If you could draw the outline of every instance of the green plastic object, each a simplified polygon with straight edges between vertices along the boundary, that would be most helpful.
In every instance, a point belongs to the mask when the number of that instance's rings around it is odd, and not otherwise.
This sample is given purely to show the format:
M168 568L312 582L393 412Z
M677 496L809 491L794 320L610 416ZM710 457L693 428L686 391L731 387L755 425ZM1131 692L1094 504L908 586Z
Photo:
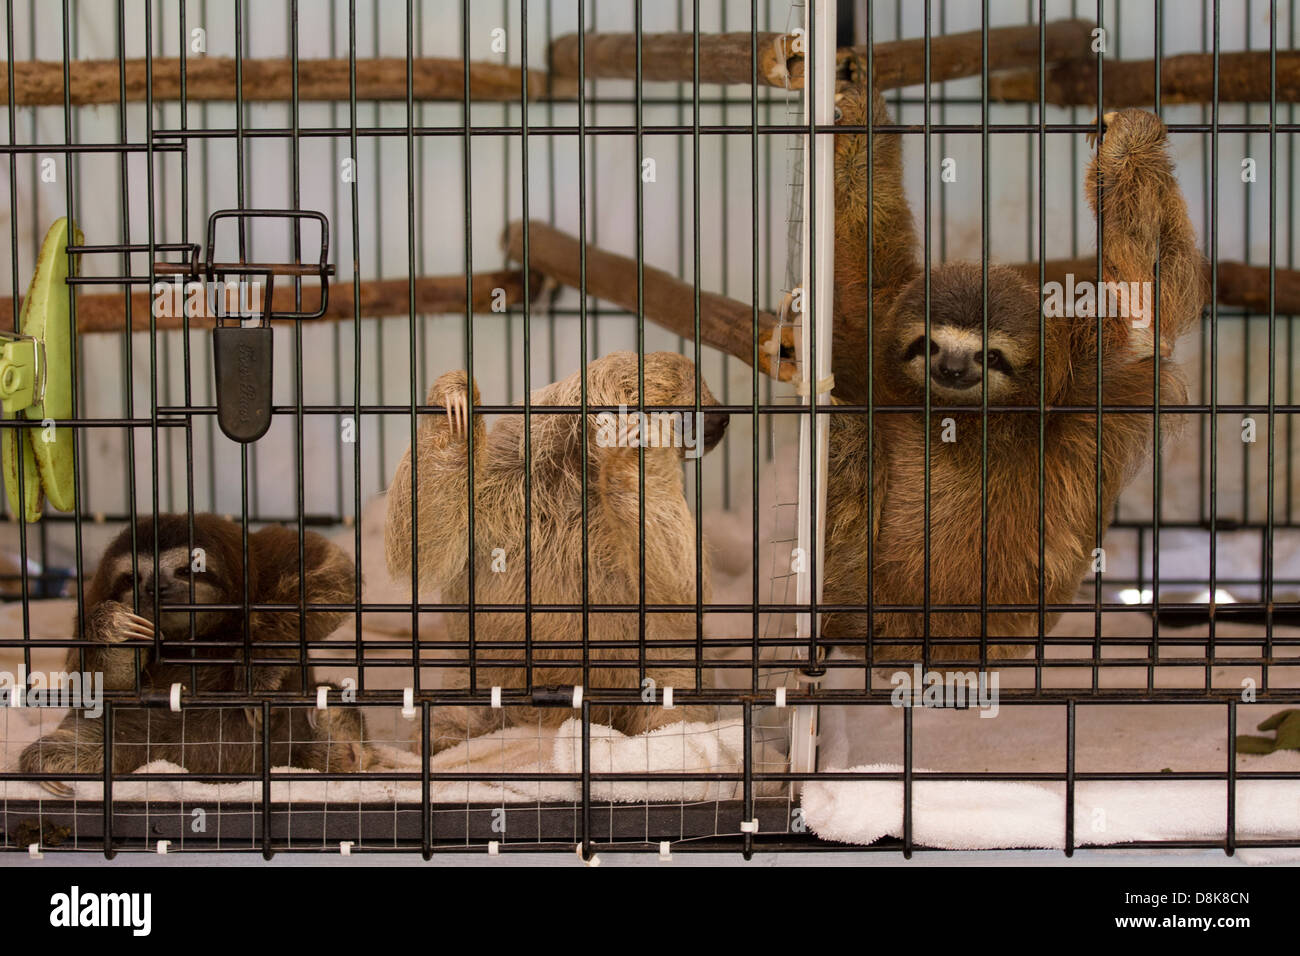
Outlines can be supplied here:
M23 514L27 522L34 522L40 519L45 498L28 429L5 429L2 446L4 482L11 510L16 514ZM25 501L19 502L19 487L18 470L20 466L23 470L22 493Z
M1274 714L1258 725L1257 729L1261 731L1275 731L1275 737L1240 735L1236 739L1238 753L1266 754L1281 750L1300 750L1300 709L1288 709Z
M72 393L71 354L74 333L71 327L68 244L81 244L84 236L63 217L54 222L45 236L21 312L20 337L0 349L0 399L7 419L20 413L35 422L72 417ZM6 429L2 443L4 481L12 510L23 513L29 522L39 520L44 498L60 511L71 511L75 506L75 477L73 467L73 429L51 425L20 429ZM19 503L18 468L23 470L23 502Z

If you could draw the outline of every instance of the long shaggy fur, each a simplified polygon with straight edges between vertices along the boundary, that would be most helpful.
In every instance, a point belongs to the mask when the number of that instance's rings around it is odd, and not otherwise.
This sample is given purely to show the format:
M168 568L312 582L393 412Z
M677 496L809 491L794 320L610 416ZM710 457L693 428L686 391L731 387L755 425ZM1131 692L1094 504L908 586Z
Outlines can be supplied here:
M1120 492L1151 452L1151 414L1103 413L1099 448L1095 413L1048 414L1044 421L1042 561L1039 557L1039 379L1047 406L1086 406L1098 403L1098 319L1044 317L1043 366L1038 367L1040 292L1010 269L988 266L988 325L1031 357L1023 375L988 404L1031 406L1033 412L989 412L985 473L981 413L932 413L928 463L925 450L926 424L921 413L877 413L872 433L866 415L832 415L824 600L834 604L923 605L926 594L926 490L929 495L928 597L931 605L981 604L981 567L986 570L988 609L986 659L1025 655L1040 627L1037 610L999 611L998 606L1070 603L1091 564ZM1087 172L1086 191L1096 212L1098 182L1102 187L1104 281L1154 281L1153 264L1160 261L1159 339L1127 318L1101 319L1101 404L1153 406L1157 360L1161 407L1186 403L1183 373L1171 356L1174 341L1198 321L1207 292L1193 231L1167 154L1165 128L1145 111L1127 110L1107 117L1109 127ZM874 303L871 396L877 406L923 404L924 390L901 373L901 345L924 320L924 292L910 212L902 188L897 136L874 135L874 203L866 202L866 135L837 135L836 400L866 404L867 301ZM919 660L925 622L920 611L827 614L822 635L882 664ZM979 330L982 319L980 264L954 262L931 271L931 325ZM943 662L980 661L980 611L931 611L928 659ZM892 123L882 99L860 87L846 87L838 97L844 125L865 125L870 101L877 125ZM866 283L866 210L874 215L873 282ZM943 419L955 422L957 441L942 441ZM1042 626L1050 629L1060 615L1047 612ZM1162 416L1161 434L1168 436L1174 423Z
M682 451L671 447L645 447L644 498L638 488L638 450L634 447L600 447L597 415L589 416L585 448L578 414L534 414L531 420L531 594L525 594L525 448L523 415L504 415L489 432L477 413L473 417L475 603L492 604L579 604L583 601L582 490L584 458L588 477L588 601L595 605L636 605L639 600L639 502L644 501L645 602L693 606L697 602L696 526L683 494ZM386 530L388 566L397 581L411 579L412 528L416 529L419 586L439 588L444 602L469 601L469 548L468 444L439 414L422 423L416 441L418 525L412 517L412 455L408 448L389 488ZM533 612L530 616L533 666L492 666L492 661L523 661L526 617L520 612L474 612L477 686L582 685L590 692L600 688L639 688L638 612L593 612L588 616L589 641L614 643L613 647L590 649L590 672L584 674L580 647L553 647L556 641L579 642L584 635L581 612ZM507 724L559 724L573 713L569 709L508 706L498 710L464 707L434 708L433 745L439 749ZM697 371L688 358L662 351L644 357L645 406L694 404ZM637 355L618 351L587 365L589 405L637 405ZM712 707L663 709L657 692L653 704L593 708L593 719L631 734L685 719L709 719ZM689 660L690 646L664 647L661 642L694 640L696 616L690 611L646 613L646 661ZM533 405L580 405L580 379L578 373L533 392ZM464 370L443 374L428 392L428 404L441 407L470 387ZM647 672L659 688L694 689L693 671L652 665ZM451 638L462 643L469 639L468 614L450 614ZM468 686L468 669L455 668L450 683L454 688ZM706 603L711 595L706 552L701 592ZM699 384L702 405L717 404L702 380ZM505 641L518 642L514 649L493 648ZM472 385L473 404L479 404L478 385ZM505 563L493 565L496 548ZM706 438L695 428L702 452Z
M134 563L130 527L109 544L85 593L85 616L77 631L93 645L69 650L67 670L102 672L107 690L139 691L146 696L166 695L173 683L183 684L183 695L246 694L251 673L245 652L242 611L197 611L192 642L188 612L161 612L162 624L153 621L153 599L142 591L152 585L155 528L160 557L170 552L186 562L190 553L189 516L174 513L136 522ZM113 771L126 774L153 760L168 760L196 773L252 773L261 770L261 709L234 707L172 711L164 707L135 708L119 705L114 712ZM324 711L272 706L271 763L342 773L363 768L366 762L362 716L356 708L331 707ZM306 692L318 685L310 668L304 688L297 647L266 648L264 642L299 642L299 612L266 610L250 613L252 693ZM207 513L193 516L193 547L203 549L206 570L193 574L197 604L242 604L245 596L242 532L237 524ZM298 534L273 525L248 535L247 600L250 604L299 604ZM103 771L103 721L73 709L55 731L26 747L19 761L23 771L97 773ZM353 601L353 568L348 556L321 536L307 532L304 541L306 604L343 604ZM307 611L305 630L307 641L321 641L343 621L344 611ZM141 630L141 619L162 632L165 660L154 658L152 648L123 642ZM162 596L160 603L189 603L187 583ZM139 588L138 617L131 609Z

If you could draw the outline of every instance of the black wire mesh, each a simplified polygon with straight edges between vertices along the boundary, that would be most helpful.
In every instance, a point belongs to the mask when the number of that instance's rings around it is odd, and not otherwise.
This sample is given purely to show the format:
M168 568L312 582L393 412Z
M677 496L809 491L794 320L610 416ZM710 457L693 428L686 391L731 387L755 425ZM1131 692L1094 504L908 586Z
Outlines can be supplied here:
M904 639L872 641L865 660L844 657L814 626L804 644L763 626L771 615L924 612L924 665L931 663L930 613L963 609L931 600L928 572L919 606L765 600L762 486L774 461L798 452L789 429L801 417L814 435L835 416L947 411L927 394L923 407L819 406L815 396L788 396L752 369L702 348L701 293L748 294L754 322L751 367L760 365L759 313L779 311L788 151L801 135L826 150L835 129L789 111L792 95L757 83L759 31L815 30L811 8L765 0L701 11L698 0L652 11L641 4L414 2L391 6L290 1L283 10L285 46L268 49L261 28L272 14L247 4L118 2L112 19L116 132L105 142L84 136L87 109L72 102L70 74L107 40L83 32L105 22L68 0L56 16L6 3L11 308L32 265L19 220L34 236L59 205L87 230L81 286L154 287L162 257L191 247L192 228L216 208L323 210L338 237L339 279L356 283L389 278L394 220L405 230L405 276L423 275L459 252L465 307L461 314L421 314L415 282L406 283L404 316L372 318L355 291L348 320L281 327L272 430L265 443L239 446L238 465L215 426L217 404L202 338L142 322L128 293L115 359L109 334L79 335L73 363L75 452L79 508L29 524L6 512L18 563L2 578L15 610L0 648L33 673L33 652L88 644L36 634L34 605L62 594L85 612L85 580L108 536L147 514L211 511L237 519L247 560L250 529L277 522L297 530L300 568L306 529L342 530L359 584L377 572L363 557L367 500L387 485L404 441L416 444L421 421L444 411L421 400L444 356L461 355L466 370L492 368L494 398L475 407L488 416L549 416L618 411L589 402L585 380L578 406L534 405L532 390L624 342L644 356L657 341L693 358L749 441L728 437L718 466L686 465L687 499L696 518L694 637L670 646L695 679L678 700L738 710L744 751L735 773L604 774L591 765L592 706L649 706L639 693L582 687L580 768L526 779L576 783L577 798L562 804L437 803L432 788L471 776L433 771L429 746L419 747L418 768L365 772L367 782L420 784L419 802L271 797L297 775L272 770L268 733L259 774L209 777L252 787L238 803L117 798L120 787L196 780L195 775L113 773L114 715L166 702L142 687L106 695L102 801L4 800L6 848L54 848L152 851L161 837L186 850L395 850L618 851L784 848L855 848L812 839L788 785L830 778L829 770L766 769L755 730L778 703L772 673L841 674L856 684L801 683L783 692L786 705L848 713L889 706L893 691L876 674ZM1277 105L1278 3L1210 0L1200 8L1201 51L1213 54L1214 94L1196 122L1174 121L1159 92L1168 5L1149 4L1157 112L1178 144L1199 141L1211 298L1200 332L1198 397L1182 411L1196 420L1195 459L1155 456L1147 490L1124 497L1107 531L1098 479L1096 534L1126 565L1085 582L1082 601L1006 608L1038 613L1039 631L1020 640L1032 654L997 665L1032 677L1000 692L1006 706L1061 711L1059 770L930 772L916 769L920 715L897 713L898 771L834 772L834 779L902 782L903 833L869 848L912 852L917 780L1042 782L1064 786L1065 852L1079 844L1074 800L1079 783L1187 780L1224 782L1224 838L1125 842L1166 847L1300 846L1300 839L1237 839L1237 786L1244 780L1300 780L1300 772L1242 769L1235 743L1243 696L1224 668L1259 672L1253 704L1295 705L1300 588L1295 461L1295 317L1277 312L1279 206L1287 197L1285 266L1293 266L1294 104ZM533 603L532 442L524 442L524 606L354 597L353 622L346 640L288 641L306 688L309 659L355 673L355 690L330 706L369 708L396 741L405 720L427 741L437 707L493 704L493 687L479 678L484 648L512 651L523 683L501 690L503 708L533 706L550 691L531 636L535 614L578 612L582 628L565 644L591 678L592 617L619 610L592 603L585 574L578 604ZM982 2L978 97L940 83L892 100L897 132L919 143L905 183L921 201L928 315L930 266L961 244L959 196L935 182L936 158L978 136L978 243L985 309L1002 177L991 163L1001 140L1025 143L1024 258L1047 263L1051 215L1068 215L1070 254L1084 254L1093 225L1077 221L1081 134L1099 128L1088 109L1048 110L1043 39L1038 102L990 103L987 31L1004 22L1044 24L1058 14L1119 24L1116 5ZM1212 708L1223 715L1222 769L1164 772L1079 768L1080 713L1123 707ZM1219 303L1220 214L1238 215L1222 192L1220 137L1240 135L1244 156L1267 137L1267 311ZM550 226L571 221L565 200L575 201L579 246L630 242L636 263L636 310L529 282L529 225L541 207ZM520 88L510 102L416 100L416 62L454 17L466 90L491 25L502 25ZM689 82L642 84L643 32L691 32L693 75L699 76L701 34L747 30L755 79L747 89ZM622 27L630 13L636 52L633 83L588 77L581 43L574 94L536 96L529 76L546 66L536 38ZM1244 47L1261 50L1256 23L1266 14L1272 97L1220 120L1219 59L1226 15L1241 16ZM706 601L704 515L716 506L746 514L749 600ZM881 36L924 36L924 76L931 74L931 40L964 15L943 1L916 11L897 1L854 10L870 76ZM645 271L654 232L694 291L693 337L673 336L646 323ZM523 221L521 293L485 334L474 287L505 220ZM186 95L195 26L230 32L234 107ZM622 802L592 796L602 785L644 779L734 783L732 799ZM314 53L347 60L347 101L303 102L300 55L308 22ZM245 102L243 81L256 44L259 57L287 58L292 85L287 109ZM1039 560L1045 531L1043 421L1064 413L1130 414L1152 409L1105 405L1099 382L1096 406L1011 408L984 402L986 474L988 414L1039 416ZM254 692L251 666L243 692L187 699L186 707L257 709L268 728L275 710L315 707L312 694ZM16 100L16 66L51 57L62 62L63 105L32 109ZM358 61L392 54L402 44L404 96L368 105L358 90ZM240 222L238 260L282 250L302 261L302 232L274 237ZM467 620L467 642L439 645L454 656L431 660L420 631L432 617L460 614ZM486 641L476 628L477 612L523 612L523 644ZM673 202L648 198L642 158L672 150ZM1176 536L1204 535L1209 567L1201 575L1160 554ZM649 616L675 610L645 600L645 455L639 451L640 634ZM1240 342L1239 400L1224 401L1219 357L1226 337ZM179 97L156 102L153 69L162 55L179 57ZM988 663L987 502L981 568L981 663ZM1258 187L1240 205L1245 264L1258 228ZM1242 418L1259 416L1267 440L1227 453ZM366 624L382 615L409 616L409 636L373 637ZM1047 634L1047 614L1086 615L1090 633ZM500 221L482 214L492 162L501 168ZM62 175L61 203L36 189L47 155ZM708 614L744 621L745 637L705 634ZM1196 513L1164 501L1195 470ZM1116 29L1113 50L1098 56L1096 102L1107 103L1102 63L1129 53ZM144 94L128 96L128 60L144 60ZM465 668L467 687L448 690L428 673ZM1178 636L1160 624L1204 619L1206 635ZM245 652L252 613L288 609L252 602L244 580ZM417 523L411 519L411 590L419 592ZM186 832L196 811L217 817L218 828ZM623 161L621 194L598 172ZM344 787L357 775L324 772L313 779ZM1115 685L1118 670L1140 671L1144 685ZM61 20L57 51L36 32ZM1264 502L1258 502L1258 444L1264 444ZM1103 633L1103 618L1124 617L1125 633ZM1051 156L1069 156L1065 176L1048 173ZM1223 635L1219 624L1234 621L1259 632ZM667 409L701 416L700 378L693 404ZM1220 566L1219 542L1234 541L1233 559ZM631 666L647 677L645 642ZM35 780L5 765L2 781ZM297 611L311 607L301 575ZM474 488L473 429L469 430L469 480ZM1206 611L1224 589L1237 600ZM25 158L30 211L19 184ZM1283 10L1294 43L1294 3ZM122 455L121 481L107 478Z

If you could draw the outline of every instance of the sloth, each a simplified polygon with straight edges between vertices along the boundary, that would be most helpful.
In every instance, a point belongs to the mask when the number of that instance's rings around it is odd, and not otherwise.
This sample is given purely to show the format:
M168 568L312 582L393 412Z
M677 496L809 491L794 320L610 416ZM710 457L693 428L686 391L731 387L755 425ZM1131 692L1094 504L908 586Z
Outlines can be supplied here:
M136 522L123 530L108 547L85 594L85 609L78 632L90 645L68 651L67 670L102 673L106 690L140 692L142 697L167 695L173 683L181 683L185 695L303 693L318 685L310 668L303 684L298 610L258 610L249 613L252 660L246 659L242 610L167 610L167 604L243 605L247 573L247 604L299 604L298 536L289 529L271 525L248 536L248 565L244 565L241 526L210 514L194 514L192 539L187 514L166 514ZM135 708L119 705L113 709L113 773L128 773L154 760L169 760L194 773L252 773L261 771L261 708ZM361 711L336 705L326 709L271 707L271 763L339 773L363 769L367 759ZM102 773L104 756L104 722L73 709L56 730L27 746L19 759L22 771L35 773ZM353 601L353 569L349 557L321 536L306 532L303 543L307 604L344 604ZM345 612L307 609L305 631L307 641L321 641L342 622ZM42 784L60 796L72 793L63 783ZM163 656L155 658L152 643L159 633ZM262 642L293 642L290 647L258 647ZM155 530L159 563L154 570Z
M1070 604L1095 557L1120 492L1150 453L1156 379L1161 408L1187 403L1183 373L1172 357L1174 342L1199 320L1208 292L1200 256L1167 150L1166 129L1151 113L1130 109L1104 116L1105 131L1087 170L1084 190L1103 223L1102 281L1152 283L1159 263L1158 339L1149 299L1129 298L1127 315L1060 319L1044 313L1038 289L1011 268L987 266L987 339L980 263L950 262L930 270L929 334L926 329L924 274L916 260L916 235L902 185L898 135L875 133L872 153L874 195L868 204L866 135L842 132L836 136L836 275L833 404L875 404L874 435L865 412L831 414L824 602L837 605L924 605L927 570L930 604L950 608L929 612L929 644L921 611L828 611L821 632L828 644L885 665L924 660L968 663L1024 655L1037 643L1039 603ZM881 95L851 84L837 93L841 123L864 127L869 107L876 125L893 124ZM1046 406L1103 406L1100 434L1096 412L1048 412L1041 420L1043 456L1042 559L1039 555L1039 396ZM932 406L976 408L972 411L888 412L888 406L923 406L927 383ZM988 623L981 637L981 566L986 570ZM871 281L867 273L867 215L873 219ZM987 395L987 405L1013 409L987 413L987 456L983 414L977 409ZM1147 412L1105 411L1104 406L1139 406ZM1177 423L1162 416L1161 434L1167 437ZM870 342L866 320L868 299L874 308ZM1049 630L1061 615L1047 612L1042 626ZM929 564L925 542L928 470Z
M690 413L653 412L654 406L695 404L697 381L695 365L682 355L662 352L644 355L645 405L651 428L643 436L636 415L618 422L611 413L589 415L585 447L579 415L536 413L531 418L531 594L525 594L525 440L523 415L504 415L489 432L481 414L473 414L474 546L474 602L521 605L518 611L474 611L473 662L479 689L580 685L592 700L592 719L631 735L680 721L713 719L714 708L698 705L663 707L662 688L695 689L695 672L686 665L696 633L696 525L683 494L683 457L700 455L721 441L729 419L723 413L703 412L702 428L693 427ZM439 587L443 602L469 602L468 443L470 408L480 402L478 387L459 369L442 374L428 391L427 404L447 410L419 428L415 449L418 478L418 585ZM432 748L439 750L506 725L556 726L572 715L571 708L529 705L500 707L438 706L432 711ZM397 580L410 580L412 557L412 450L406 449L387 496L386 549L389 570ZM600 406L636 405L639 397L637 354L623 350L591 362L586 370L588 404ZM608 646L588 648L586 677L581 647L552 647L554 641L580 642L585 631L581 612L532 611L526 623L523 604L581 604L584 596L582 522L584 457L588 467L586 596L591 605L633 605L629 611L599 611L587 615L588 639ZM580 405L580 373L533 392L532 405ZM643 616L635 609L641 594L640 504L644 502L644 601L653 605L684 605L681 611L648 611ZM596 705L602 688L637 689L647 704ZM469 641L468 614L449 614L452 641ZM457 666L447 682L458 689L469 685L467 668ZM644 446L644 499L639 491L638 444ZM704 554L702 595L710 600L708 553ZM702 380L698 381L702 406L718 404ZM656 690L652 698L641 683L640 662ZM531 661L524 663L526 640L531 640Z

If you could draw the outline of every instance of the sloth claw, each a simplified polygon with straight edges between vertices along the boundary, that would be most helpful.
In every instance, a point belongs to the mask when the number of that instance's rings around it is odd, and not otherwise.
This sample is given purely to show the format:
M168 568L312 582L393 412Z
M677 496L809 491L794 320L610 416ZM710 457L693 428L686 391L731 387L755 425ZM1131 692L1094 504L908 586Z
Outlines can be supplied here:
M447 396L444 402L449 428L453 436L460 436L466 434L468 430L468 396L463 389Z
M74 794L73 789L66 784L59 781L53 781L48 780L39 782L39 786L54 795L63 798L71 798Z

